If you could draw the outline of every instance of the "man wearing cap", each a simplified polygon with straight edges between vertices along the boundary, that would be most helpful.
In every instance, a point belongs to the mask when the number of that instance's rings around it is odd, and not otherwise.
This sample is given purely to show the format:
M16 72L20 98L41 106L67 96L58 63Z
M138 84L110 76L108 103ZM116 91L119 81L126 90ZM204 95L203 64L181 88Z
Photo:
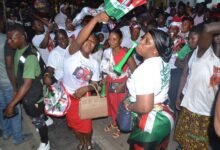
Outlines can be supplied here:
M141 26L137 23L138 22L133 20L130 24L129 26L125 26L119 29L122 31L123 35L122 44L121 42L121 47L131 48L133 43L131 42L135 41L139 42L141 39L141 38L144 34L145 33L141 30ZM137 65L141 62L139 57L138 57L136 53L134 53L134 58Z

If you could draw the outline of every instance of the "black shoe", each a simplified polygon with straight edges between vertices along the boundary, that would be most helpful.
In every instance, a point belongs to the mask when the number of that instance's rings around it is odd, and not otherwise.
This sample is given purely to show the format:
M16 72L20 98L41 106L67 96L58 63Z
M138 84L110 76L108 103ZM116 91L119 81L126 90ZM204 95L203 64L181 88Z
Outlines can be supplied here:
M11 136L11 134L3 134L3 140L9 140Z

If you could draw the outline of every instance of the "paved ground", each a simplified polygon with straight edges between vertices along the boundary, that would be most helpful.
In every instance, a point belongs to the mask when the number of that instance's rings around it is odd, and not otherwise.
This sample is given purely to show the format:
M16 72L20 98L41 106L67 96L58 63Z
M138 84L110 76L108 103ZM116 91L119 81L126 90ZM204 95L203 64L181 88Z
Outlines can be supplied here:
M100 119L96 120L93 121L94 131L93 139L94 149L97 150L128 150L128 145L126 142L128 135L129 134L123 134L117 139L113 139L110 134L105 133L103 129L106 124L108 124L109 120L105 118L104 119ZM75 137L67 127L65 122L65 118L53 118L54 122L54 124L53 125L49 127L49 136L51 144L51 150L75 150L77 145L78 145L78 142ZM0 150L36 150L40 142L39 139L38 134L35 129L31 123L30 119L25 115L27 114L23 114L23 128L25 133L33 133L33 138L30 140L22 144L18 145L17 146L13 145L11 140L5 141L1 138L0 139ZM175 150L176 148L176 143L172 141L172 137L170 141L170 144L167 150Z

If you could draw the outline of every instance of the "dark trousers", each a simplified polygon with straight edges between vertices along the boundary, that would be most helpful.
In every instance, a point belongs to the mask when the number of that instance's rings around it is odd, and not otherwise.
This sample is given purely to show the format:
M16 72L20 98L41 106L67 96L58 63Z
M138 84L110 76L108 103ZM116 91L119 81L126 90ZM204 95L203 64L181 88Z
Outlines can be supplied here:
M182 73L183 70L179 68L175 68L177 69L171 69L171 73L170 86L168 93L170 101L169 100L169 105L174 112L176 112L176 105L175 105L177 97L177 94L179 87L180 80Z
M26 112L29 117L31 117L32 120L34 125L39 129L39 133L41 140L42 143L48 143L48 128L45 123L45 118L46 118L44 114L44 104L43 102L37 103L38 106L36 107L34 102L30 100L26 99L24 100L23 101L23 105ZM36 125L33 120L36 120L36 118L39 119L39 118L43 118L43 121L40 122L43 124L38 127Z

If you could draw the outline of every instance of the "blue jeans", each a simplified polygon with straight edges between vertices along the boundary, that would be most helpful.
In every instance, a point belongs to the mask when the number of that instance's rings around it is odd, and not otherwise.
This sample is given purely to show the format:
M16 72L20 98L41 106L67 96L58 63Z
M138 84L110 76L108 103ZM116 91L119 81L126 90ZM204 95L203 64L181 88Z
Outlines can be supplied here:
M13 90L11 86L7 84L4 84L0 83L0 121L2 128L3 132L3 136L13 136L13 141L18 141L22 139L23 139L22 130L21 113L21 107L19 103L18 105L17 103L16 108L18 111L18 115L14 116L16 117L8 118L4 118L3 115L3 111L6 107L8 103L12 100L13 92Z

